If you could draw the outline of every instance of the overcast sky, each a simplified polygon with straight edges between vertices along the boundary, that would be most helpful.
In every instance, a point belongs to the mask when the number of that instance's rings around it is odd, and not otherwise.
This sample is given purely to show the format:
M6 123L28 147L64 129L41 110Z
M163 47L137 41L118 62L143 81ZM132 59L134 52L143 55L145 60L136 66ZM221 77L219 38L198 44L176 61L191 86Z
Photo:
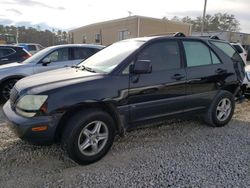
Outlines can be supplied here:
M160 18L165 16L170 19L174 16L182 17L187 16L194 18L202 15L204 0L126 0L51 0L0 0L0 24L9 25L13 24L19 25L32 26L39 25L43 28L57 28L66 30L97 22L102 21L124 17L129 15L128 11L132 12L133 15L139 15ZM208 0L207 9L207 14L213 14L218 12L234 14L241 24L241 31L250 33L250 0Z

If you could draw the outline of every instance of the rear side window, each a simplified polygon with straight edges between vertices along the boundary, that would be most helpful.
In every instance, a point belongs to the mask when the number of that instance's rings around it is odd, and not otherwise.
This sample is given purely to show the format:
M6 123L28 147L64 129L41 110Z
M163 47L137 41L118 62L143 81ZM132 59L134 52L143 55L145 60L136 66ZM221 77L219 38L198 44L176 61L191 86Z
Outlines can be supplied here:
M218 64L222 63L216 55L211 51L212 60L213 64Z
M36 46L34 45L28 45L28 51L36 51Z
M177 42L178 41L165 41L163 42L157 42L152 44L145 49L137 56L137 60L150 60L152 64L152 71L155 72L165 70L177 69L181 67L180 58L179 46Z
M90 48L90 49L92 52L94 54L100 51L101 49L94 48Z
M41 50L45 48L40 45L37 46L39 50Z
M88 48L84 48L76 47L78 48L73 48L73 57L75 60L80 59L86 59L92 55L93 54Z
M8 56L16 52L12 49L10 48L0 48L0 57L3 57Z
M237 51L239 53L243 53L243 52L242 48L238 45L232 45Z
M199 41L184 41L183 43L185 51L187 64L187 67L203 66L205 65L218 64L222 63L215 53L211 50L203 43Z
M210 51L208 47L204 44L202 42L196 41L184 41L183 43L185 51L187 64L188 67L200 66L204 65L208 65L212 64L211 56L210 55Z
M237 52L230 44L222 42L215 41L211 41L212 45L213 44L220 49L225 53L232 59L238 61L242 61L241 57L240 56Z

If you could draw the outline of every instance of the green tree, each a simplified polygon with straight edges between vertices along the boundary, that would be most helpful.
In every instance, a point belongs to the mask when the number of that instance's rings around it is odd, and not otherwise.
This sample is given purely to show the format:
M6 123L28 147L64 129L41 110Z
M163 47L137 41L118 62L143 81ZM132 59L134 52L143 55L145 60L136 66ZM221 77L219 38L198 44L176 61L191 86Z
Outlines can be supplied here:
M65 31L61 31L60 29L57 33L53 28L53 32L49 30L44 30L46 31L41 30L40 26L36 26L36 28L31 27L27 28L23 26L22 27L8 26L0 25L0 34L12 34L16 35L18 28L19 38L19 43L38 43L46 47L58 44L63 44L67 43L67 32Z
M236 16L232 14L222 13L217 13L213 15L207 14L205 17L204 30L207 31L240 31L240 22L234 17ZM193 31L200 31L201 29L202 21L203 23L202 17L198 17L195 19L191 19L191 18L187 16L181 19L180 19L176 16L170 20L179 21L179 20L185 23L189 23L193 25Z
M174 16L171 20L172 21L181 21L179 17L178 16Z

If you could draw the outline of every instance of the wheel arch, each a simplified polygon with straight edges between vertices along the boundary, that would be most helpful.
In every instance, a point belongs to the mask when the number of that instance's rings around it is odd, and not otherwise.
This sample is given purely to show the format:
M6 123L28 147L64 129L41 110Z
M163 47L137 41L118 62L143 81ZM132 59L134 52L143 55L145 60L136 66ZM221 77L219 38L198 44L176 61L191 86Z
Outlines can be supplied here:
M19 80L25 77L26 76L20 75L14 75L6 77L0 81L0 99L1 103L5 102L7 101L9 97L6 97L4 93L3 92L5 84L7 84L9 81L17 79L18 80ZM12 86L11 87L12 89Z
M117 108L112 103L100 102L92 102L90 103L86 103L79 105L73 107L66 110L66 111L62 116L56 128L55 135L55 140L58 141L59 141L62 135L62 133L66 125L67 120L73 115L77 113L78 112L88 109L97 109L102 110L106 112L111 116L115 123L115 125L116 133L120 135L121 136L123 135L125 130L124 125L124 123L118 112Z
M233 95L235 96L237 93L239 86L240 85L228 85L224 87L221 89L229 92Z
M0 81L0 86L2 86L2 84L9 80L16 79L21 79L27 76L23 75L11 75L13 76L9 76L4 78Z

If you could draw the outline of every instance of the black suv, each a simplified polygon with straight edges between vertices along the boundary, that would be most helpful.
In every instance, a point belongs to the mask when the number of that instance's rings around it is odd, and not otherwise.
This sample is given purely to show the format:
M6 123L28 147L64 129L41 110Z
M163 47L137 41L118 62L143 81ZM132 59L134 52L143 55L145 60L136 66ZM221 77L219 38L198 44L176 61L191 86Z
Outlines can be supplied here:
M11 93L10 100L4 105L3 109L9 125L19 137L30 142L41 144L54 142L59 140L72 159L81 164L87 164L97 161L107 153L113 142L115 135L122 135L124 131L149 122L149 120L160 120L169 116L185 113L203 114L205 122L209 125L215 127L223 126L230 121L234 112L235 100L240 90L241 84L245 74L242 60L239 55L229 43L206 38L157 36L157 37L136 38L118 42L111 45L86 60L75 67L61 69L31 76L18 81Z
M0 45L0 65L16 62L21 62L25 60L30 57L31 57L31 54L21 47L10 45Z

